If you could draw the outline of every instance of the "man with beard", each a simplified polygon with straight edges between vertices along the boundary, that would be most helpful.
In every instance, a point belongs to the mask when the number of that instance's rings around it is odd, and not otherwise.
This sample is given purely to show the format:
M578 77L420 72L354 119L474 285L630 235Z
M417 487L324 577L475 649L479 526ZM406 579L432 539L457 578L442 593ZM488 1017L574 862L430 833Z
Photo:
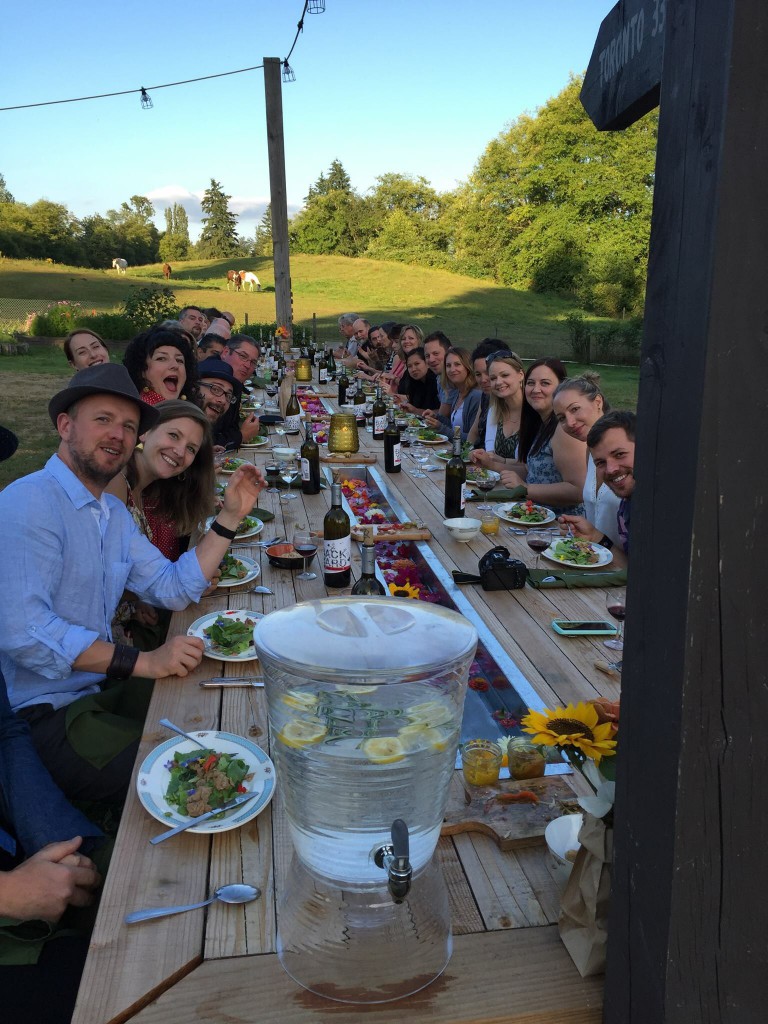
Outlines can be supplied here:
M195 342L199 342L204 332L208 325L208 319L200 308L195 306L187 306L181 310L178 317L178 321L181 325L183 329L193 336Z
M198 368L201 376L198 385L204 412L212 426L215 445L226 446L226 426L220 433L219 424L232 408L238 406L243 390L242 384L233 376L230 368L222 359L210 358L199 363Z
M587 445L595 465L598 487L602 481L620 500L617 515L618 533L623 550L616 550L611 539L604 535L584 517L564 515L558 518L562 529L565 533L569 525L575 535L608 548L614 548L613 563L617 568L626 565L629 552L631 501L635 489L634 464L636 425L636 415L628 411L610 411L593 424L587 437Z
M69 799L121 802L126 795L151 690L147 681L174 675L185 677L202 659L204 647L200 639L180 635L150 653L112 642L111 623L123 592L128 589L150 604L178 610L198 600L214 575L243 516L253 507L264 481L254 466L244 465L233 475L218 516L197 546L172 563L141 533L126 506L104 488L127 464L139 438L158 420L154 408L142 402L125 366L104 363L82 370L49 403L49 414L60 436L60 446L43 469L12 483L0 493L0 516L14 542L0 548L0 670L6 678L11 705L29 724L35 746L55 781Z
M259 434L260 424L259 418L253 413L241 418L241 400L244 384L255 371L260 354L260 350L254 339L248 335L235 334L228 339L221 356L222 365L226 367L241 387L241 394L224 414L216 426L214 439L217 444L230 449L251 441Z

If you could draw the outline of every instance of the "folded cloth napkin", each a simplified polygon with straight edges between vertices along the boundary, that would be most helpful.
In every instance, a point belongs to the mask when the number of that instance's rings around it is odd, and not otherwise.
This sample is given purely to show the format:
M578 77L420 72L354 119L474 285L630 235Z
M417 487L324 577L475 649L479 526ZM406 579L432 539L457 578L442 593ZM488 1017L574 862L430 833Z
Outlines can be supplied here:
M553 567L545 569L529 569L527 583L533 587L539 589L564 587L568 588L626 586L627 582L627 568L608 570L579 570L562 567Z
M251 516L260 520L265 523L274 520L275 516L270 510L261 508L257 506L254 506L249 514Z
M467 494L466 501L489 501L498 502L519 501L525 498L527 491L525 487L521 485L514 488L498 488L488 492Z

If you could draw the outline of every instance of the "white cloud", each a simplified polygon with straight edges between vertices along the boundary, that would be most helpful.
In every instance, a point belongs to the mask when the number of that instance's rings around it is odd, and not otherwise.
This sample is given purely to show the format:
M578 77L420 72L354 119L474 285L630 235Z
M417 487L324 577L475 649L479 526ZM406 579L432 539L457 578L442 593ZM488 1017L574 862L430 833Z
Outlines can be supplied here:
M202 216L201 201L205 190L193 191L176 183L160 186L145 193L146 197L153 203L156 211L155 222L160 230L165 230L164 209L178 202L186 210L190 224L190 236L195 239L202 225ZM238 215L238 231L241 236L251 237L269 204L269 197L234 195L229 204L231 211ZM290 217L298 211L300 205L288 204L288 216Z

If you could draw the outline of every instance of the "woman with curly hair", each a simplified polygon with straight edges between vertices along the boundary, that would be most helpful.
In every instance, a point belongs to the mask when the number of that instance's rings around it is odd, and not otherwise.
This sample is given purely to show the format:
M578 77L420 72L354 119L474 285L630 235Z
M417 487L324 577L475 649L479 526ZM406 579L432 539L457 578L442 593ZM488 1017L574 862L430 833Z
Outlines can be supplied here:
M189 534L214 511L215 474L211 428L205 413L192 403L180 400L169 400L158 403L159 421L145 433L123 472L113 479L107 490L125 502L139 528L167 558L175 562L186 547ZM118 611L117 620L127 634L133 635L137 646L144 626L155 632L164 624L166 629L170 616L128 596Z
M184 398L196 398L197 362L191 336L184 331L172 330L162 326L155 326L133 338L126 348L123 361L144 402L153 406L163 401Z

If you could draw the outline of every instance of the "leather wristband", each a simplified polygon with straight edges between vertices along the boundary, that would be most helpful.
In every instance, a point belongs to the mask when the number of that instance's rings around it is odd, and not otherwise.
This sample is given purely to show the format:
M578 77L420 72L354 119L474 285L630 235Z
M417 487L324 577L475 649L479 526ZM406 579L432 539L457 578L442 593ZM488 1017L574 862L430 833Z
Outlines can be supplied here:
M210 526L210 530L223 538L230 540L234 540L236 536L236 532L225 527L218 522L218 520L214 519Z
M120 681L127 680L132 675L140 653L139 649L124 644L116 643L115 650L106 674L108 678Z
M607 535L603 534L598 543L602 546L609 550L613 548L614 544L613 540L609 537Z

